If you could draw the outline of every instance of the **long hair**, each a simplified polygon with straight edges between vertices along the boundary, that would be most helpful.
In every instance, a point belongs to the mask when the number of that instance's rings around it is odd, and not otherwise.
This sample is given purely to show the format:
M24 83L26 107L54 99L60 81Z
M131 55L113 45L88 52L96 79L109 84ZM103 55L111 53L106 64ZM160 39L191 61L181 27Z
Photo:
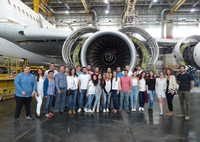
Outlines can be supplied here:
M142 74L145 73L145 75L144 79L146 80L146 72L144 71L142 71L139 76L139 80L143 79L142 78Z
M154 75L154 72L151 70L150 69L149 74L147 78L149 81L151 78L152 77L155 81L156 79ZM150 71L151 72L153 73L153 76L150 75Z
M170 68L166 68L165 72L168 77L167 70L169 70L170 71L170 75L173 75L172 69Z
M39 76L40 76L38 72L40 69L42 72L41 76L44 77L44 73L42 69L43 68L38 68L36 74L36 79L38 83L39 81Z
M117 72L114 70L112 74L112 81L114 77L113 75L115 71L116 73L115 81L117 81Z
M79 77L78 76L76 73L76 69L74 68L71 68L69 74L69 76L72 76L72 73L71 73L73 69L75 70L75 72L74 76L75 76Z
M95 80L92 78L97 75L93 74L92 73L91 79L95 87L96 86L98 85L98 78Z
M106 78L106 74L108 74L109 75L109 79L110 81L110 73L109 72L105 72L105 80Z
M103 83L103 77L101 73L99 73L97 77L97 81L98 80L98 76L101 75L100 83L100 87L102 87Z

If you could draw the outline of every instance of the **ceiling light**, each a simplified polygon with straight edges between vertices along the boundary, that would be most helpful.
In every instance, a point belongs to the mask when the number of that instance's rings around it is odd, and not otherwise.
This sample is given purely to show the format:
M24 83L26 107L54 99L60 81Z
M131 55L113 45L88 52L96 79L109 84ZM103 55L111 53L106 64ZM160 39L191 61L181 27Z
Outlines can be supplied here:
M157 2L157 0L153 0L153 2Z
M109 12L109 10L106 10L105 13L108 14Z
M185 22L185 20L184 18L182 22Z
M144 23L146 23L146 20L144 20Z
M104 0L105 3L108 3L108 0Z
M69 14L69 11L64 12L67 14Z
M196 9L191 9L191 12L194 12L195 10Z

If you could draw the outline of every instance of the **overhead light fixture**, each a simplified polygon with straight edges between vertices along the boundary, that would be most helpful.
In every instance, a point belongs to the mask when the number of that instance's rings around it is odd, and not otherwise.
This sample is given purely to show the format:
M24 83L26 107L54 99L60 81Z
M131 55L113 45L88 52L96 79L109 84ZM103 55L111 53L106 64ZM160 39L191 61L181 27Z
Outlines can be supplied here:
M185 20L184 18L182 22L185 22Z
M153 2L157 2L157 0L153 0Z
M191 9L191 12L195 12L195 9Z
M161 21L157 20L156 23L159 23Z
M97 24L99 22L97 19Z
M146 20L144 20L144 23L146 23Z
M109 23L111 23L111 20L109 20Z
M105 3L108 3L108 0L104 0Z
M64 13L69 14L69 11L68 10Z
M105 13L108 14L109 12L109 10L105 10Z

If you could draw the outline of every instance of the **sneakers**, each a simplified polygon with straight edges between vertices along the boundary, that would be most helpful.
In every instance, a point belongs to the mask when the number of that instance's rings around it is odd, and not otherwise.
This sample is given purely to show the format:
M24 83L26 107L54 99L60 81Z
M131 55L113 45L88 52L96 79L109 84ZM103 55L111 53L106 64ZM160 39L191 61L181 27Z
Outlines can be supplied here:
M181 114L176 116L179 118L184 118L185 116L186 115Z
M185 120L189 121L189 116L185 116Z
M94 107L92 111L95 112L95 108Z
M18 118L14 118L13 123L17 123L18 122Z
M138 110L141 111L142 109L140 106Z
M162 116L163 114L162 110L159 115Z
M131 110L133 113L133 109L134 109L132 106Z
M96 112L100 112L99 111L98 107Z
M27 116L26 119L28 120L32 120L35 119L31 116Z
M118 109L119 112L123 110L119 109Z
M133 112L136 112L136 108L133 108Z
M77 112L81 112L81 108L79 108Z
M104 110L103 108L103 112L106 112L105 108Z
M84 108L84 112L88 112L86 108Z
M106 111L109 112L109 109L107 107Z
M142 106L141 110L144 112L144 108Z
M130 110L126 110L126 112L130 112Z

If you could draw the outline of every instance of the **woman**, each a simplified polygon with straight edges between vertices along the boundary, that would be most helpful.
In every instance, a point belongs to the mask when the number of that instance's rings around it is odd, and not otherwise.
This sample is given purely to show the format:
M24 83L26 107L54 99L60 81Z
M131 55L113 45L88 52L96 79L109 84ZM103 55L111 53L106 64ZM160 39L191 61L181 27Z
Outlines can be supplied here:
M162 72L160 72L160 79L159 77L156 81L156 87L155 88L157 97L159 100L160 112L160 116L164 115L163 114L163 111L164 101L166 97L165 93L165 89L166 79L164 77L164 73Z
M91 109L92 102L95 94L96 92L96 87L98 84L98 80L95 74L92 74L91 79L89 82L87 91L87 95L86 96L88 97L88 101L84 109L85 112L93 112Z
M44 77L44 73L42 69L40 67L37 71L36 75L37 85L37 90L35 94L35 97L37 101L36 113L36 117L39 118L41 118L41 109L43 98L43 91Z
M146 81L146 87L147 93L149 96L149 106L148 111L149 113L153 113L153 107L155 95L155 91L156 79L154 75L154 72L152 71L150 71L148 77Z
M72 114L72 110L73 110L73 114L76 114L76 110L75 112L76 106L76 102L77 98L75 97L77 97L78 89L78 75L76 73L76 69L74 68L73 67L70 71L68 76L67 77L67 84L68 88L67 89L69 90L67 91L68 93L69 98L68 101L69 114ZM73 104L72 102L73 100Z
M132 111L136 112L137 102L138 97L138 93L139 79L137 76L137 71L134 71L132 77L131 76L132 82L132 86L130 99L131 103L131 111ZM133 102L133 98L134 96L134 100Z
M176 89L177 91L177 86L176 79L172 72L172 69L168 68L166 70L167 80L166 78L165 91L167 100L169 111L166 115L171 116L173 115L173 103L172 103L174 96Z
M109 112L110 100L111 95L112 85L110 77L110 73L106 72L105 75L105 77L103 85L103 95L104 99L103 108L103 112L107 112L105 111Z
M49 77L45 79L44 84L44 90L43 90L45 98L45 116L47 117L51 117L55 114L51 113L51 105L53 97L53 95L54 97L56 92L55 89L55 81L53 77L54 71L49 71L48 74Z
M144 71L143 70L139 76L139 91L138 89L139 97L139 102L140 108L139 106L139 111L144 111L145 99L145 93L144 93L146 90L146 72Z
M99 112L100 102L100 100L102 91L101 87L102 89L103 78L101 73L99 73L98 76L98 85L96 87L95 101L93 109L94 112L95 110L96 105L97 107L97 112Z
M115 114L117 111L117 95L119 95L120 86L121 82L120 84L120 79L121 78L117 77L117 72L115 71L113 71L112 76L112 93L113 101L114 109L112 110Z

